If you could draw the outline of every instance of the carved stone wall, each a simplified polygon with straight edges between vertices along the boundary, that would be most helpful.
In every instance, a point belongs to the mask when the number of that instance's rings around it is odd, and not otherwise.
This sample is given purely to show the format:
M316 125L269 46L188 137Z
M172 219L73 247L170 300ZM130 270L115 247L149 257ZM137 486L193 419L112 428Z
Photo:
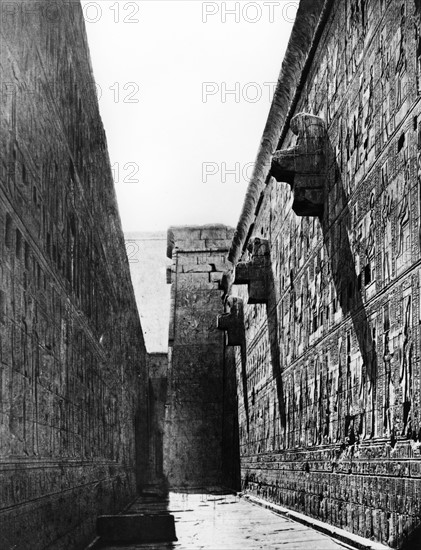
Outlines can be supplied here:
M324 203L311 217L299 215L291 172L285 175L274 170L262 195L250 235L269 241L271 271L267 304L250 304L246 286L235 287L244 303L246 350L236 347L238 381L245 373L245 383L238 383L243 489L366 537L400 548L419 532L421 508L421 387L420 370L421 274L420 268L421 202L421 15L418 1L353 0L326 3L330 10L292 114L311 113L326 122L326 136L323 195L318 187L317 204ZM297 146L297 131L289 129L277 149L293 151ZM254 258L246 249L241 259L242 264ZM293 173L305 173L307 168L296 166ZM277 153L273 163L287 157Z
M136 446L141 460L145 399L145 350L131 282L115 196L104 131L99 114L81 7L78 2L2 2L0 38L1 106L0 147L0 547L62 550L83 548L94 536L96 515L121 510L136 494Z
M169 343L169 359L166 425L164 448L164 468L170 487L177 488L184 487L195 488L227 485L223 468L224 442L233 442L235 435L229 435L226 430L234 431L236 422L224 418L225 391L230 388L235 393L235 384L224 385L224 333L217 329L216 313L223 313L223 303L221 299L220 283L223 273L228 267L226 256L234 231L222 225L208 225L210 226L170 228L168 232L168 255L173 261L170 277L172 283ZM227 416L237 414L231 402L231 408L225 408Z

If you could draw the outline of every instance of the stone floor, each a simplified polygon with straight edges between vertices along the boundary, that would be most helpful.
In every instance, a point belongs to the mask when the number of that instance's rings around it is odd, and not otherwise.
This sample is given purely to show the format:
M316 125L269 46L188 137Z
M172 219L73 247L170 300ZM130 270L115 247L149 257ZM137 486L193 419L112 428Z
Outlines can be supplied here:
M165 509L175 516L177 541L173 543L145 544L138 544L127 546L105 546L106 550L203 550L253 550L264 549L301 550L343 550L345 546L316 531L301 524L277 515L270 511L250 503L234 495L170 493L168 500L148 498L139 498L129 510L134 513L151 512L161 512Z

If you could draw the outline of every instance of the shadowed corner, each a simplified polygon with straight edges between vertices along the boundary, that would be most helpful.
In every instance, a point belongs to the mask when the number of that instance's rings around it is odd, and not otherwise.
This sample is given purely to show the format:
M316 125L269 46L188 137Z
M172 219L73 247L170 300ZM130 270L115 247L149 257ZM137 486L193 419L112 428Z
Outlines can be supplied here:
M226 346L238 346L240 349L241 371L241 379L243 394L244 409L245 413L247 434L249 434L250 423L249 416L249 411L248 390L246 364L247 364L247 348L245 331L244 310L242 299L230 295L234 278L231 271L226 271L223 276L220 283L220 289L223 291L222 300L224 304L224 314L217 316L217 328L226 332L227 337L226 342Z
M421 526L418 527L407 533L405 542L399 545L399 540L391 541L393 542L393 546L397 546L400 550L419 550L421 547Z
M242 385L243 391L244 405L246 420L247 433L249 436L250 428L250 419L249 406L248 395L247 372L246 368L247 360L247 348L246 341L244 335L244 340L241 344L240 350L241 358L241 375Z

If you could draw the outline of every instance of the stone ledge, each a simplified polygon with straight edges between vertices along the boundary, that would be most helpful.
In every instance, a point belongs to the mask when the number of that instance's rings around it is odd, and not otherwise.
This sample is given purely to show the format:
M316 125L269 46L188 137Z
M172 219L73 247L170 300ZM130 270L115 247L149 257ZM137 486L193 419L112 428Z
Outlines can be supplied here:
M122 514L120 515L106 515L97 517L97 532L100 538L101 542L124 543L136 543L169 542L176 541L175 525L174 516L170 514Z
M258 505L275 513L284 516L321 532L345 544L349 545L350 548L354 548L360 550L391 550L390 547L354 534L347 531L298 512L294 511L259 498L252 495L244 494L241 497L253 504Z

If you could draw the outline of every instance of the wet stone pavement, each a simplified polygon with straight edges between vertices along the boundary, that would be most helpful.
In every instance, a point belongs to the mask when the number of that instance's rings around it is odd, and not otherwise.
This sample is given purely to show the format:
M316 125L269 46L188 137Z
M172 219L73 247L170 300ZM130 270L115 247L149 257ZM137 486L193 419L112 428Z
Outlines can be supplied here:
M125 546L105 546L106 550L201 550L273 549L292 550L342 550L348 547L310 528L246 501L235 495L170 493L168 500L142 496L129 509L128 513L157 512L167 511L175 516L177 542L170 543L136 544Z

